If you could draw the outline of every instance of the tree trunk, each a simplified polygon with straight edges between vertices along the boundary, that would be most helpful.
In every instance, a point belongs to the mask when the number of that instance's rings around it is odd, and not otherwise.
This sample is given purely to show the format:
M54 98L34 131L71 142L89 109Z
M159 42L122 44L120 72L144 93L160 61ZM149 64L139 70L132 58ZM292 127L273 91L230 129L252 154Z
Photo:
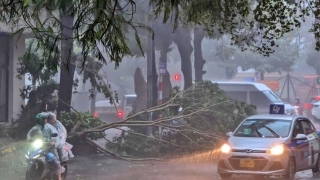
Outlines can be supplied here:
M60 116L60 112L64 111L69 112L70 112L70 108L72 96L73 82L75 69L75 65L74 65L70 63L74 63L75 60L73 56L73 33L72 26L73 28L74 17L70 16L66 14L62 14L60 15L61 25L61 31L62 35L61 46L61 70L60 74L59 95L59 99L57 111L58 119Z
M32 89L35 90L37 89L36 80L36 78L32 77Z
M162 102L165 103L169 98L171 93L172 87L172 85L170 79L170 74L166 69L166 74L164 75L162 75L162 82L163 86L162 93ZM170 38L163 38L161 42L160 53L160 57L159 61L162 63L168 64L167 63L167 54L169 51L169 49L171 42ZM171 35L169 34L164 34L168 37Z
M266 72L262 71L260 73L260 79L263 80L264 80L264 77L265 73Z
M203 74L204 74L207 72L203 71L203 67L206 61L203 59L202 52L202 48L201 44L204 37L205 37L205 33L204 31L200 29L194 28L194 43L193 41L194 47L194 61L195 79L197 81L203 81Z
M235 71L233 67L225 67L225 72L227 80L228 79L232 79L235 75Z
M148 66L147 85L148 91L151 90L152 96L152 100L151 107L147 107L149 108L153 107L157 105L157 103L158 95L157 97L158 91L158 77L156 67L155 54L155 50L154 45L148 45L147 56L147 60L150 64L151 61L151 65L149 66ZM154 41L150 39L151 38L149 34L149 41L147 42L154 43ZM152 88L149 87L152 86Z
M191 87L193 83L192 80L192 71L191 56L193 49L191 42L190 32L186 29L179 27L175 33L175 38L174 40L177 45L180 54L181 60L181 68L184 78L184 90L185 90Z

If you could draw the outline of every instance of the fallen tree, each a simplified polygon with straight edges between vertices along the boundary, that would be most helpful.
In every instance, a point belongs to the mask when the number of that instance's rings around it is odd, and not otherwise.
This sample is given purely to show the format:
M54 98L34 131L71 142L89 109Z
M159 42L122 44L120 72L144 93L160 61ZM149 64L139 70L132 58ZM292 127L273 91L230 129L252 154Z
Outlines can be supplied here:
M96 119L89 117L85 118L85 114L81 113L65 102L74 111L64 117L73 116L72 127L68 133L68 140L77 140L84 141L100 152L113 158L131 161L135 161L143 159L151 160L155 158L159 160L168 155L174 155L184 153L190 153L215 149L220 140L224 140L224 136L225 132L232 130L246 117L255 113L255 107L246 104L242 102L234 101L227 97L223 91L216 84L206 81L201 83L197 83L190 88L184 91L180 91L175 87L170 98L166 103L157 106L128 116L125 120L112 123L103 123ZM97 144L94 140L100 137L104 138L103 133L107 130L115 128L118 129L122 127L128 127L129 131L121 130L124 132L112 141L107 143L106 147ZM90 69L84 67L84 69L97 75L99 84L105 86L105 90L112 91L104 80L102 75ZM149 113L157 113L162 115L159 119L152 121L147 121L145 116ZM142 130L148 126L152 126L154 130L153 136L146 136ZM158 131L159 127L169 132L169 135L163 135L163 133ZM0 151L4 151L9 148L14 149L12 145L0 148ZM94 121L99 123L94 123L88 126L88 122ZM114 97L111 97L110 102L116 101ZM69 127L66 123L65 119L59 119ZM184 123L173 123L178 120ZM179 112L179 107L183 108ZM13 145L16 147L19 143Z

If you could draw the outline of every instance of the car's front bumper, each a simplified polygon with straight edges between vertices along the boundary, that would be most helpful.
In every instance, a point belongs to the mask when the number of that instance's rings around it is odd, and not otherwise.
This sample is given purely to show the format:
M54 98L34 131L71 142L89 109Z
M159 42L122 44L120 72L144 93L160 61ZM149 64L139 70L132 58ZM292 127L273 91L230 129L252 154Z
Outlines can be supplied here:
M245 174L260 175L281 176L286 174L289 158L289 156L285 154L278 156L272 156L265 153L250 153L236 152L232 152L234 153L226 154L222 154L221 152L218 164L218 173L221 174L225 173L232 174ZM254 167L240 167L240 160L245 160L245 159L254 161Z

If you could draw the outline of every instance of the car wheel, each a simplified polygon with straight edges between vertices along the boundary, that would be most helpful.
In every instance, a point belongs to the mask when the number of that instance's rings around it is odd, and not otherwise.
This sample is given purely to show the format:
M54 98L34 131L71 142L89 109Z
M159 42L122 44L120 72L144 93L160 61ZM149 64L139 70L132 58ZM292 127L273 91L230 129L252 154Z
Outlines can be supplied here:
M232 175L233 174L222 173L220 174L219 174L222 180L223 179L231 179Z
M283 177L287 180L293 180L295 176L296 170L295 162L294 162L293 158L290 158L288 162L287 170L287 174Z
M318 154L318 157L317 162L314 168L312 168L312 172L315 173L319 173L320 171L320 158Z

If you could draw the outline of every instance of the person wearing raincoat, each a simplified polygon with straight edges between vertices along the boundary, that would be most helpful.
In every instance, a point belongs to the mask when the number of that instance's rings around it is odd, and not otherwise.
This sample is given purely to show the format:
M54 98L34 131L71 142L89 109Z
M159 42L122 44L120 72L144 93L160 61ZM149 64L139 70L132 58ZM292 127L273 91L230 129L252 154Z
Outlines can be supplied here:
M55 127L47 123L49 113L40 113L36 115L36 125L32 128L29 131L27 135L27 140L30 141L36 137L41 137L45 142L49 142L53 146L49 151L54 154L55 157L53 159L55 170L57 174L58 178L58 180L61 180L61 174L64 170L64 169L60 164L59 157L57 152L57 148L59 144L60 143L58 138L56 137L52 137L53 134L58 134L58 132Z
M73 158L74 156L71 150L73 146L70 144L66 142L67 137L67 133L66 129L61 122L56 119L56 115L53 113L49 112L48 119L48 123L55 127L58 133L59 143L57 147L58 152L60 159L61 162L65 162L66 161L70 158Z

